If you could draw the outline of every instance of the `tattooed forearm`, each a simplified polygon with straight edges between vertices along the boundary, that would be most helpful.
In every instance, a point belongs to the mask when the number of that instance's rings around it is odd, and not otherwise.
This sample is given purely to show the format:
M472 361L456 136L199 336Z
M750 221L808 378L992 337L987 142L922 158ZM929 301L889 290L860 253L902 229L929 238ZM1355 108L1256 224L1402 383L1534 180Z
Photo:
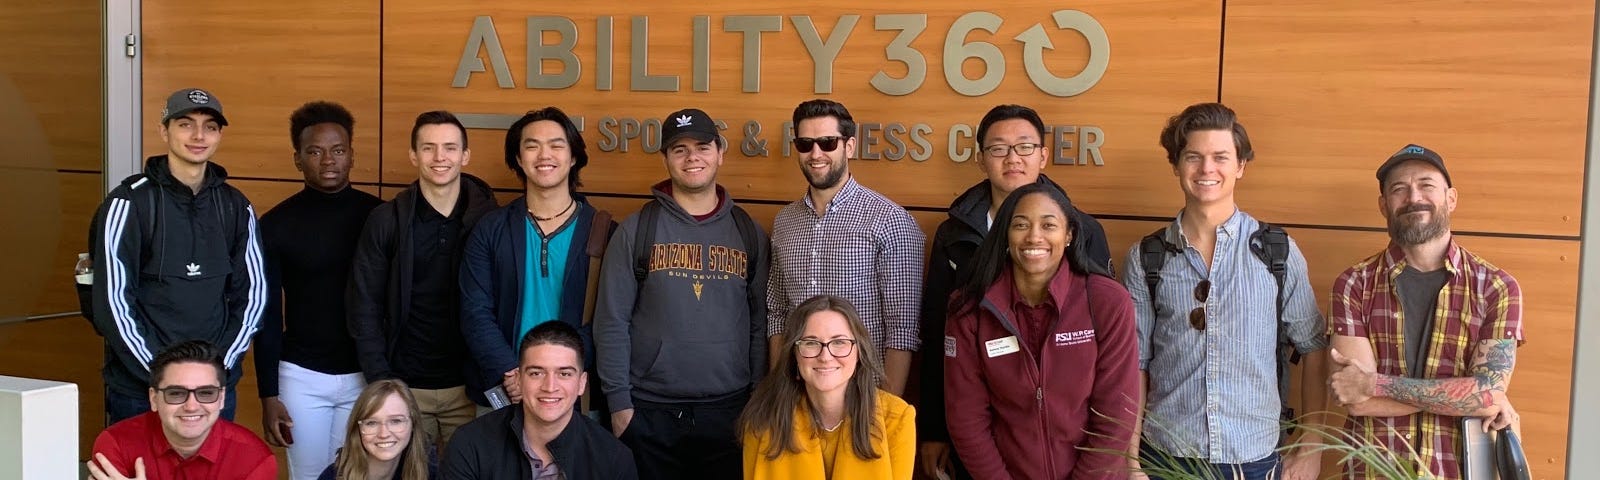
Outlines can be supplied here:
M1508 385L1515 361L1515 340L1487 340L1479 343L1469 377L1458 377L1431 379L1418 379L1385 375L1377 375L1374 381L1374 396L1389 398L1436 414L1458 416L1480 415L1487 408L1495 404L1495 391L1504 392Z
M1469 377L1458 377L1443 379L1417 379L1385 375L1378 375L1375 381L1375 396L1384 397L1437 414L1457 416L1473 415L1493 404L1493 397L1488 391L1477 388L1477 380Z

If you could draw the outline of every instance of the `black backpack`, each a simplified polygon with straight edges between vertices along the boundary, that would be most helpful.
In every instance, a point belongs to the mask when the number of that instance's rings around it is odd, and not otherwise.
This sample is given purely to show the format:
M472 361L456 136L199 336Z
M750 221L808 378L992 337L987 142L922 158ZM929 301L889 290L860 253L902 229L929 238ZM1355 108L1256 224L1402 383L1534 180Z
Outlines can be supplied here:
M1260 221L1260 227L1249 236L1251 252L1268 268L1276 281L1277 345L1276 352L1278 384L1281 405L1280 416L1284 426L1279 444L1288 440L1294 429L1295 412L1288 402L1290 383L1288 371L1290 365L1299 363L1301 356L1288 338L1283 316L1285 302L1284 287L1290 248L1288 235L1282 228ZM1180 248L1164 240L1167 227L1163 227L1142 238L1140 242L1140 257L1153 315L1158 309L1155 292L1161 281L1160 272L1166 261L1166 256L1181 253Z
M636 282L643 282L648 273L651 256L650 246L654 244L655 233L661 208L659 201L652 199L641 208L635 233L634 256L636 260L634 270ZM760 260L757 255L760 245L758 245L758 227L750 216L741 207L733 206L730 212L734 219L738 232L750 258L747 259L745 277L747 283L752 282L756 263ZM759 292L764 303L765 292ZM747 292L755 296L758 292Z

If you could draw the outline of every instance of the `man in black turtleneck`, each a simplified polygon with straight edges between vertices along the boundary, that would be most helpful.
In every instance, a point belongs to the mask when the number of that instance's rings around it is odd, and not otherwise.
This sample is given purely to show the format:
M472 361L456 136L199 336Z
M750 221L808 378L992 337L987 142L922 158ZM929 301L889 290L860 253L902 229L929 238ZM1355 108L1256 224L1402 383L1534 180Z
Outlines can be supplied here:
M313 479L333 461L335 450L343 444L348 416L364 384L354 342L346 326L344 293L357 240L369 212L383 202L376 196L350 187L349 173L355 160L352 143L353 115L340 104L318 101L303 105L289 117L294 165L304 176L306 187L267 212L259 223L267 268L268 302L256 346L256 370L263 409L263 433L268 443L288 450L290 479Z
M966 268L979 244L996 221L993 216L1008 195L1017 188L1037 182L1058 186L1041 172L1048 162L1043 121L1034 109L1019 105L1000 105L991 109L982 119L976 131L978 165L987 177L956 198L949 210L949 217L940 224L933 240L922 302L923 360L919 412L944 412L943 369L945 338L946 304L955 288L959 271ZM932 479L939 470L956 479L971 478L953 453L944 414L918 415L917 433L920 441L919 468ZM1110 267L1110 255L1102 226L1091 215L1075 210L1072 218L1076 228L1072 237L1087 246L1090 260Z

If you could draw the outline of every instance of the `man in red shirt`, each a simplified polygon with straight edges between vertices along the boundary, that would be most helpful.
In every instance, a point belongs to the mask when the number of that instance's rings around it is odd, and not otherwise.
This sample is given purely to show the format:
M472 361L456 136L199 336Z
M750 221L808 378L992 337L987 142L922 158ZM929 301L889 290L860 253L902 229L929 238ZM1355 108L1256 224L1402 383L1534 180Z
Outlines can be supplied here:
M211 344L199 340L177 343L158 354L151 365L151 386L148 393L152 411L114 424L98 435L92 451L95 458L88 463L89 475L96 480L143 479L225 479L268 480L277 478L277 461L267 445L250 431L231 422L218 419L225 393L222 381L225 370L221 356Z

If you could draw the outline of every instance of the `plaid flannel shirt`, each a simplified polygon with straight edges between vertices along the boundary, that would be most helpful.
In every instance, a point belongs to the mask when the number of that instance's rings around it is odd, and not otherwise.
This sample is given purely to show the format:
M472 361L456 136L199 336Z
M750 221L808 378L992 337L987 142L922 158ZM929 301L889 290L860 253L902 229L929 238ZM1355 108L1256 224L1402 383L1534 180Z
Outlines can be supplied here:
M1451 276L1439 292L1433 332L1423 345L1427 355L1419 378L1469 377L1473 353L1481 340L1514 339L1520 344L1524 336L1521 325L1522 303L1520 287L1511 275L1461 247L1452 239L1445 253L1445 267ZM1386 250L1347 269L1335 280L1331 297L1331 317L1328 325L1332 334L1368 338L1374 350L1377 374L1408 376L1404 355L1404 316L1394 282L1408 265L1403 250L1392 242ZM1386 447L1399 459L1411 458L1413 450L1423 469L1442 479L1461 479L1458 453L1462 437L1458 417L1422 412L1400 417L1352 417L1345 426L1358 438ZM1369 478L1364 465L1353 463L1349 466L1351 478Z

